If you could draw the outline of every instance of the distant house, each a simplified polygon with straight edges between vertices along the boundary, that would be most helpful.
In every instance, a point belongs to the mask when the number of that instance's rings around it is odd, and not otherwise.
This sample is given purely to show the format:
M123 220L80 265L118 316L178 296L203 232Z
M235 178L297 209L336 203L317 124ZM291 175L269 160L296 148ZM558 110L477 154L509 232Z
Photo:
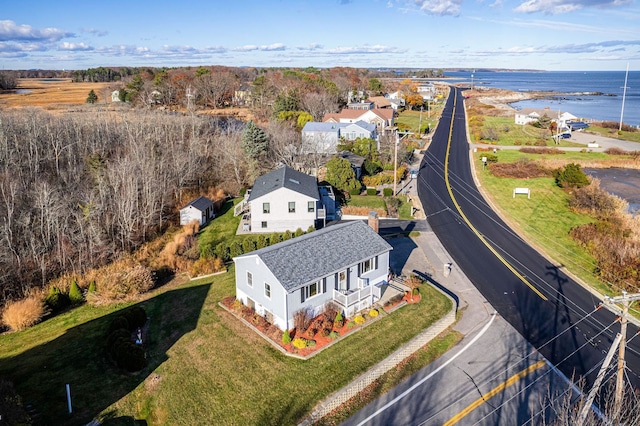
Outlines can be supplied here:
M374 108L375 107L373 102L369 101L361 100L363 101L355 102L351 102L347 104L347 108L349 109L362 110L369 110Z
M236 298L282 330L288 330L294 327L293 317L295 312L305 310L312 316L319 315L326 303L335 302L347 317L370 306L381 298L381 284L386 283L391 246L369 226L360 220L335 225L255 251L234 258L236 275Z
M424 101L431 100L429 101L434 100L437 92L436 88L434 84L430 82L425 82L427 83L422 83L417 86L417 91L422 97Z
M335 212L335 205L325 207L322 201L335 204L335 198L323 200L315 177L308 175L285 166L261 176L256 179L247 200L249 207L249 228L250 232L264 233L294 231L299 228L305 231L310 227L318 227L317 221L325 218L329 211Z
M552 121L557 123L558 127L562 129L567 128L567 122L572 121L578 118L569 112L563 112L556 110L552 110L548 107L543 109L525 108L515 112L515 124L524 125L529 123L538 121L545 115Z
M194 221L198 221L199 225L203 226L215 217L214 210L214 203L206 197L202 196L192 201L187 204L187 205L180 209L180 225L185 225Z
M375 108L368 110L364 110L344 109L338 113L327 113L323 118L323 122L348 123L355 123L359 121L362 121L376 125L377 133L380 135L389 130L394 126L394 121L395 113L393 109L385 108L386 109Z
M390 100L383 96L375 96L369 98L368 101L372 103L375 109L376 108L383 109L392 108L392 104L391 104Z
M360 179L362 175L362 171L365 159L364 157L355 154L349 151L342 151L338 153L337 152L337 156L348 160L355 173L357 179Z
M309 153L332 154L337 152L337 145L341 139L348 140L355 140L358 138L369 138L378 141L378 137L377 128L375 124L365 122L361 120L353 123L319 122L307 122L301 132L302 140L302 153Z

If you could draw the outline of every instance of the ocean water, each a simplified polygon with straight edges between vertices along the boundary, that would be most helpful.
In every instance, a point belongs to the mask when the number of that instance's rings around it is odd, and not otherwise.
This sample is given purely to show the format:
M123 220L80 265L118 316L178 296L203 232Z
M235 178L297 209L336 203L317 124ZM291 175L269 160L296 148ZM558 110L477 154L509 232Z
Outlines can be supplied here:
M512 103L516 109L549 107L553 110L566 111L580 118L591 120L598 120L619 122L623 112L623 123L640 127L640 71L629 71L624 98L624 113L622 110L625 81L625 70L620 71L587 71L491 72L485 71L473 72L446 72L445 76L456 82L463 82L476 87L491 87L517 91L548 91L558 93L549 99L531 100Z

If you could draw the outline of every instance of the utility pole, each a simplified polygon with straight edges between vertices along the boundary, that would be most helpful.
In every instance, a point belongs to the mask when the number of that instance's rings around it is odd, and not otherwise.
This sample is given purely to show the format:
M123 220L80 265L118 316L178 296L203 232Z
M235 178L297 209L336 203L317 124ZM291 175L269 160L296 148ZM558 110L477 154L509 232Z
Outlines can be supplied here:
M618 342L621 341L621 336L619 333L614 340L614 341L599 371L595 381L585 403L580 412L579 417L577 422L577 426L583 426L584 423L591 408L592 403L603 379L607 369L615 353L615 347Z
M624 107L626 93L628 76L629 64L628 62L627 65L625 77L625 81L624 85L623 90L622 104L620 121L619 126L619 132L623 131L622 130L623 121Z
M613 419L617 418L620 413L624 390L624 378L626 339L627 318L630 301L640 300L640 293L630 294L623 290L621 296L611 297L605 297L604 302L607 304L622 304L622 308L615 307L620 316L621 328L620 334L622 335L619 346L616 387L614 403L614 414Z
M397 194L397 164L398 146L400 143L401 138L400 135L406 136L407 135L412 133L407 131L404 132L396 131L396 140L395 144L394 161L394 177L393 196L395 197Z

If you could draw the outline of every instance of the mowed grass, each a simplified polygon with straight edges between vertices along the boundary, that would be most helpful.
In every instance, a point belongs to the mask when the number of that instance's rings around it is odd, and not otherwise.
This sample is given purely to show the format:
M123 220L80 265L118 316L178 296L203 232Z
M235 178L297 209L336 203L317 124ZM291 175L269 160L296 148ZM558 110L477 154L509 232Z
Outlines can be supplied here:
M609 293L609 289L592 275L596 264L593 258L569 236L570 228L594 221L591 217L571 212L568 207L568 194L556 185L554 178L515 179L494 177L488 170L482 170L480 157L484 154L477 152L475 162L478 176L482 186L493 202L516 230L535 246L600 292ZM515 161L519 158L532 156L510 150L498 152L499 162ZM564 160L577 161L583 156L605 156L605 154L572 152L556 155ZM513 190L517 186L531 189L531 199L524 195L513 196ZM549 160L554 156L545 155Z
M377 195L352 195L347 204L348 206L353 207L364 207L373 209L378 208L386 210L386 203L382 197Z
M592 125L585 131L596 133L606 137L640 143L640 131L631 132L623 130L621 134L618 134L618 130L614 129L599 127L596 125ZM636 149L640 149L640 146Z
M584 147L584 145L574 143L566 139L560 139L557 145L551 136L551 132L547 129L541 129L528 125L523 126L515 124L513 117L500 117L484 116L483 129L494 129L498 136L498 140L494 144L504 146L531 146L535 145L537 141L544 140L546 141L547 146L570 147ZM490 143L488 140L481 140L475 142Z
M129 304L100 307L83 306L58 316L23 332L0 336L0 375L13 381L26 404L31 404L46 423L64 424L84 424L100 413L105 425L143 419L152 425L237 424L289 425L298 423L319 401L348 383L440 318L451 308L451 301L429 286L422 286L423 302L406 306L358 331L307 361L286 357L218 305L224 297L235 294L234 267L228 273L211 278L156 290L154 295L141 303L150 318L145 345L148 352L149 366L138 374L121 374L110 365L104 354L104 335L110 321ZM65 382L71 385L74 413L66 415Z

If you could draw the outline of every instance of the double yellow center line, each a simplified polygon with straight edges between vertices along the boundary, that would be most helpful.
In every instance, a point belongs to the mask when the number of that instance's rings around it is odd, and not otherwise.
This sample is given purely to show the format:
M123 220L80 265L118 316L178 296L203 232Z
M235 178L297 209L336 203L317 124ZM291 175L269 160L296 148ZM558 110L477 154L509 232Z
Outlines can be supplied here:
M452 89L456 91L454 94L454 100L453 111L451 119L449 136L444 168L445 181L447 189L451 199L460 215L468 226L485 245L508 269L541 298L546 301L549 299L544 295L496 251L493 246L489 244L482 234L474 227L463 212L454 195L450 184L448 168L454 120L457 101L457 89Z

